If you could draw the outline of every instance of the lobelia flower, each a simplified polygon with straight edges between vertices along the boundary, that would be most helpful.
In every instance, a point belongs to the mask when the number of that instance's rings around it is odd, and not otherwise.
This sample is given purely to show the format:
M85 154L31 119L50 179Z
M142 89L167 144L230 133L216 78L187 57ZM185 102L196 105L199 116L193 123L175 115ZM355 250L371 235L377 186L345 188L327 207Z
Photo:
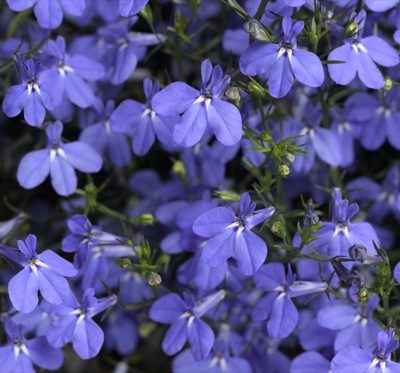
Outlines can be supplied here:
M80 140L87 143L95 149L98 153L102 155L106 153L113 164L120 167L128 164L131 158L129 146L126 136L113 130L113 126L110 118L115 110L115 105L112 100L108 100L104 106L103 102L100 99L96 98L93 106L95 118L90 119L96 122L89 125L83 129L80 136Z
M138 327L134 319L134 315L120 309L114 309L107 317L105 328L104 330L105 334L105 348L109 350L114 350L124 357L133 353L139 340Z
M254 276L254 282L258 288L265 290L269 293L261 298L252 310L252 317L254 321L260 321L268 319L267 326L268 333L271 337L278 338L285 338L293 332L297 325L299 318L299 314L295 305L291 299L295 297L323 292L327 289L328 284L324 282L296 281L296 274L293 274L289 265L288 272L286 276L283 263L270 263L263 266Z
M28 216L24 213L18 213L17 215L5 221L1 221L0 224L0 240L4 239L7 236L16 228L20 226L26 219Z
M74 169L87 173L94 173L99 171L102 166L102 158L97 152L86 143L79 141L72 142L64 144L61 137L63 129L62 123L58 121L53 124L49 124L46 128L47 142L47 148L30 152L21 159L17 172L17 179L20 185L27 189L31 189L43 183L50 173L51 183L54 189L59 195L66 196L70 195L75 192L77 185L77 177Z
M123 20L119 22L108 25L99 29L98 34L100 47L103 49L103 55L101 59L106 68L107 76L112 84L118 85L126 81L135 70L138 60L145 57L147 47L161 43L166 40L166 36L158 33L156 34L130 31L131 28L137 21L139 17L135 16L131 18Z
M371 179L366 177L360 177L355 179L348 183L347 187L350 191L350 196L355 200L359 201L364 204L371 203L371 204L368 210L368 216L373 220L380 223L388 213L391 211L398 221L400 221L400 164L396 161L390 168L382 184L377 183Z
M348 302L337 300L333 301L320 309L317 315L317 320L320 325L328 329L338 331L335 339L334 346L335 351L339 351L346 347L353 346L359 347L365 350L371 349L374 344L377 336L381 329L377 323L372 319L374 310L379 305L379 298L375 293L369 298L368 303L360 303L357 305Z
M134 15L140 12L148 2L150 0L119 0L119 13L124 17L129 17Z
M394 7L398 4L399 4L399 0L365 0L365 4L366 4L368 8L374 12L384 12Z
M203 249L202 256L203 260L211 267L215 267L223 265L229 258L233 257L236 261L237 265L242 273L246 275L251 275L255 273L265 261L268 249L266 243L259 237L250 230L262 223L274 214L276 208L270 207L259 210L255 210L256 204L251 201L249 193L245 193L241 196L239 210L239 216L236 216L233 210L226 207L217 207L206 212L199 216L195 221L193 225L193 231L198 235L208 239Z
M73 265L51 250L46 250L37 255L36 248L37 241L36 236L29 234L24 242L20 240L18 242L18 247L23 256L23 261L17 263L24 267L19 273L12 277L8 285L8 291L11 302L16 310L26 313L30 312L38 305L38 291L50 304L61 304L70 291L69 285L65 277L71 277L76 276L77 272Z
M104 77L105 71L103 65L83 55L78 54L70 55L66 52L66 48L65 39L59 35L55 41L50 40L44 45L43 50L45 57L49 58L53 65L43 72L43 77L52 84L51 94L55 105L61 105L65 94L69 101L81 108L87 108L93 105L95 101L95 96L91 87L86 81L96 81Z
M395 331L393 328L389 328L385 331L379 332L376 341L376 348L371 352L367 350L352 346L346 348L338 352L331 361L331 369L332 373L364 372L385 373L395 373L400 371L400 363L391 361L391 355L399 346L399 342L394 339Z
M79 270L79 274L82 278L81 285L83 289L100 285L102 281L106 279L113 261L110 261L111 258L128 257L134 256L134 252L132 248L127 246L125 238L109 233L103 231L93 226L85 215L74 215L68 221L68 227L71 233L64 238L62 242L62 250L66 252L75 252L74 262Z
M2 108L5 115L9 117L15 117L24 111L24 118L27 123L32 126L38 126L42 124L45 118L46 110L51 110L55 107L51 94L52 90L51 86L52 82L46 78L40 68L40 64L30 59L25 61L18 55L16 55L16 64L22 83L20 84L11 86L6 93L2 104Z
M154 321L167 324L171 324L162 342L162 349L168 355L172 355L180 351L188 340L190 344L190 349L195 360L202 360L208 356L214 344L214 334L212 330L201 318L204 314L213 308L225 298L226 293L223 289L208 296L197 302L195 302L194 298L184 292L183 298L174 293L166 295L154 302L150 310L149 317Z
M173 371L176 373L218 373L231 372L250 373L253 371L250 364L246 359L239 355L239 351L242 344L242 338L237 334L230 331L230 327L226 324L222 324L220 327L220 331L210 354L204 359L200 361L195 360L189 349L185 350L176 357L173 362Z
M374 243L379 245L379 240L373 227L368 222L350 222L357 215L359 208L356 203L349 204L348 200L343 198L339 188L334 188L332 192L332 222L320 222L320 230L314 234L315 240L309 245L320 253L331 256L341 256L348 257L348 249L355 244L363 245L370 254L376 254Z
M58 370L62 366L64 358L62 351L58 349L51 347L44 336L40 336L32 339L25 339L23 326L15 323L9 317L5 317L3 322L5 331L7 336L8 342L5 346L0 347L0 361L2 373L30 373L35 372L33 365L34 364L43 369L48 370Z
M202 62L201 67L202 84L200 90L195 89L183 82L174 82L167 86L155 95L152 102L154 110L161 115L173 115L182 114L180 121L175 125L173 136L175 142L179 145L187 147L194 145L200 141L208 128L213 132L219 142L227 146L236 144L242 138L242 121L240 113L237 107L221 98L228 85L230 78L224 75L221 67L217 65L213 67L211 61L207 59Z
M95 297L93 288L87 288L84 293L80 305L72 294L66 302L55 309L57 317L50 326L47 335L47 340L53 347L60 348L72 341L72 347L81 359L90 359L98 354L104 342L104 333L100 327L92 318L103 311L115 305L117 301L117 297L112 295L99 299Z
M225 176L226 164L236 156L240 148L239 143L231 146L225 146L216 141L209 145L203 142L192 148L184 148L180 154L182 162L184 163L188 179L194 184L199 182L209 187L216 186L223 186L225 182Z
M241 56L239 61L240 69L243 74L251 76L256 75L265 76L268 82L268 86L269 92L272 97L279 98L286 96L293 84L295 78L301 83L307 86L313 87L317 87L321 86L324 80L324 71L320 60L314 53L304 50L298 48L296 38L304 28L304 21L297 21L293 23L291 17L285 16L282 20L282 24L283 34L277 44L272 43L254 42Z
M85 0L14 0L7 0L9 7L14 11L21 12L34 6L34 13L39 24L42 28L49 29L53 29L59 27L63 19L63 14L64 12L71 16L81 16L86 8Z
M330 373L330 361L323 356L319 353L315 351L309 351L303 353L299 355L292 361L290 369L290 373Z
M115 110L110 117L111 127L115 132L120 132L132 135L133 138L132 145L133 150L136 155L145 155L153 144L156 136L165 145L174 146L172 134L174 125L179 121L179 116L175 115L166 116L157 114L153 109L152 103L154 95L159 91L159 84L153 81L149 78L145 78L143 82L143 88L146 98L145 105L134 100L124 100Z
M346 102L346 106L350 106L348 116L351 121L350 127L354 135L358 137L362 146L366 149L371 150L375 150L381 147L386 140L396 149L400 149L400 137L399 132L400 112L397 107L399 96L399 92L396 88L387 93L384 97L376 97L363 92L356 93L349 98Z
M355 31L351 37L346 39L344 44L331 52L328 57L328 61L340 61L343 63L332 63L328 65L328 70L331 77L337 84L343 85L347 85L354 79L357 74L363 84L372 89L379 89L383 87L385 83L383 76L375 63L386 67L395 66L399 63L399 57L397 51L384 40L377 36L362 37L366 16L365 9L357 14L353 12L350 18L354 27Z

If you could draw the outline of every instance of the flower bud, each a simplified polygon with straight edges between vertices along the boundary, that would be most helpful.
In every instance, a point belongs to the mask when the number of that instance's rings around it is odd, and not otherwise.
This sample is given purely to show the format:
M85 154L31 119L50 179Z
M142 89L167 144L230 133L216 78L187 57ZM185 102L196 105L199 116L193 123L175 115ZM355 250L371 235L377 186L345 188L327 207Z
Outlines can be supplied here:
M150 273L147 278L148 285L152 286L152 287L160 285L162 283L162 279L160 275L159 274L154 272L150 272Z
M286 164L282 164L278 166L278 174L281 176L286 177L290 174L290 170L289 166L285 165Z
M388 76L386 76L385 79L385 83L384 88L383 86L384 91L388 91L392 89L393 85L393 83L392 79Z
M230 86L225 92L225 95L228 99L230 101L237 106L241 106L241 97L240 90L238 87L234 86Z

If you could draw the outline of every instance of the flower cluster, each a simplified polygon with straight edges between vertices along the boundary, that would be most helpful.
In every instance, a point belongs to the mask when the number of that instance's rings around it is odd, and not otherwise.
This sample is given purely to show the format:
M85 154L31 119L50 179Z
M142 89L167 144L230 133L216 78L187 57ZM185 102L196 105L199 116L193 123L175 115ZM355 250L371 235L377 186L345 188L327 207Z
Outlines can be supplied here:
M400 265L398 225L400 221L400 0L6 0L1 8L0 75L2 115L0 119L0 256L3 260L0 269L0 372L30 373L36 371L78 371L208 373L325 373L400 372L400 292Z

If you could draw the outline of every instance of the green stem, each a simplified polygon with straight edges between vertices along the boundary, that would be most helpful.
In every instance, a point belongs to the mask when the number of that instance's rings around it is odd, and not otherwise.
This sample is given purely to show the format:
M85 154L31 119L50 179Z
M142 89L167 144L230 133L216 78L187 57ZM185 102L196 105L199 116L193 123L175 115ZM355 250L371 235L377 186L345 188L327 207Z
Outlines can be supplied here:
M255 19L259 21L262 17L264 13L266 8L269 1L270 0L262 0L257 10L255 17Z

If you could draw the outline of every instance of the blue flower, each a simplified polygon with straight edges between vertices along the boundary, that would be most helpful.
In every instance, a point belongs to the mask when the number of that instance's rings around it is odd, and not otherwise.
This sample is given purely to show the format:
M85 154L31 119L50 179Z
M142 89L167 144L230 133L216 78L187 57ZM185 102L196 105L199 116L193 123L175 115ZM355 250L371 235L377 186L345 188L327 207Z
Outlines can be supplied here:
M9 296L12 304L17 310L26 313L30 312L38 305L38 291L49 303L56 304L61 304L70 291L69 285L65 277L71 277L76 276L77 272L73 265L49 249L37 255L36 248L37 241L36 236L29 234L25 241L18 241L18 247L24 258L23 263L17 263L23 265L24 268L10 280L8 287Z
M183 114L181 119L174 129L173 137L176 143L188 147L200 142L208 127L214 133L219 142L227 146L236 144L242 138L242 121L240 113L237 107L221 98L229 82L229 78L223 74L222 68L218 65L213 67L210 60L204 60L201 65L202 85L200 90L195 89L183 82L175 82L167 86L154 96L153 101L153 109L158 113L164 115L172 115Z
M174 125L179 121L179 115L170 115L166 116L157 114L154 110L152 104L153 98L159 91L159 84L153 81L149 78L145 78L143 82L143 88L146 98L146 105L130 99L124 101L115 109L110 118L111 127L114 131L128 134L133 136L132 146L134 153L138 155L145 155L153 144L155 140L155 135L164 144L173 147L174 143L172 135Z
M400 371L400 363L391 361L391 354L399 348L399 342L393 338L395 333L394 328L388 328L388 330L380 332L377 337L377 345L373 352L353 346L343 349L336 354L332 360L331 365L331 369L332 373L365 372L371 372L382 373L387 372L394 373Z
M92 87L85 81L96 81L104 77L105 71L103 65L83 55L78 54L70 55L66 52L66 46L64 37L58 36L55 41L50 40L45 44L43 48L45 55L52 62L52 66L43 72L43 78L50 82L52 86L51 94L55 105L61 105L65 93L69 101L81 108L87 108L93 105L95 101L95 98Z
M319 324L325 328L338 331L334 344L335 351L339 351L346 347L352 346L356 346L366 350L371 349L375 341L377 336L381 329L376 322L372 319L373 313L379 302L379 297L374 293L367 303L361 303L357 306L345 301L332 301L320 310L317 315L317 320Z
M96 98L92 112L93 116L87 120L89 125L83 129L80 136L80 140L87 143L95 149L100 155L107 154L112 163L119 167L127 165L131 158L129 146L126 136L113 130L112 122L110 118L113 114L115 107L114 101L108 100L105 105L101 100Z
M147 4L149 0L119 0L119 13L124 17L129 17L134 15L140 12L143 7Z
M244 193L241 198L240 203L240 213L237 217L231 209L224 207L218 207L205 212L196 219L193 225L193 231L198 235L208 239L204 248L202 257L206 263L212 267L216 267L225 263L229 258L233 257L236 261L239 268L243 274L250 275L254 274L265 261L267 254L267 244L250 230L260 224L273 215L275 209L270 207L259 210L255 210L256 204L252 202L248 193Z
M38 22L41 27L47 29L53 29L59 27L63 19L63 14L64 12L71 16L81 16L85 9L85 0L13 0L7 0L9 7L13 10L19 12L23 11L33 6L35 15Z
M75 169L88 173L98 172L102 166L102 158L95 150L85 143L78 141L64 144L61 138L63 127L62 123L58 121L53 124L49 124L46 128L47 140L47 146L45 149L33 151L25 155L21 160L17 172L17 179L20 185L27 189L31 189L43 183L50 173L52 186L59 195L66 196L70 195L75 192L77 185L77 179Z
M377 254L373 244L379 244L379 240L373 227L368 222L351 222L351 219L355 217L359 210L358 205L354 203L350 204L348 200L343 198L339 188L334 188L332 194L332 222L320 222L321 229L314 234L315 240L310 243L310 247L316 249L319 253L331 256L348 256L348 249L355 244L363 245L370 254Z
M48 370L58 370L62 366L64 358L61 350L51 347L44 336L31 339L25 339L22 325L16 324L10 319L7 316L4 321L4 326L8 341L5 346L0 347L0 363L2 373L30 373L34 372L33 365L34 364L43 369Z
M31 59L24 61L18 54L16 57L16 63L22 83L20 84L11 86L8 90L5 96L2 104L2 108L5 114L9 117L15 117L24 111L24 118L27 123L32 126L38 126L42 124L45 118L46 110L52 110L54 106L52 95L52 81L47 79L43 74L39 63L35 62Z
M80 358L85 359L90 359L98 354L104 342L104 333L100 327L92 318L101 312L115 305L117 301L117 297L113 295L98 299L94 294L94 289L88 288L84 293L80 305L72 294L66 302L54 309L57 317L50 326L47 336L47 340L53 347L60 348L71 341L73 348Z
M223 289L195 303L191 296L184 294L184 300L176 293L166 295L157 300L151 307L149 315L152 320L162 323L171 324L162 343L162 347L164 352L169 355L173 355L181 350L186 342L189 341L192 353L195 360L202 360L208 356L214 344L214 334L212 330L201 318L204 314L217 305L223 300L226 294Z
M360 79L368 88L379 89L383 87L385 83L382 73L380 72L375 63L386 67L395 66L399 63L399 57L397 51L384 40L377 36L362 37L366 16L365 9L357 14L353 13L350 17L357 31L349 38L345 40L345 44L333 50L328 57L328 61L340 61L343 63L332 63L328 65L328 70L331 77L337 84L347 85L354 79L357 73Z
M303 84L312 87L317 87L321 86L324 80L324 71L320 60L314 53L297 48L296 36L303 30L304 24L303 20L292 23L291 17L283 17L282 24L283 34L278 44L270 43L255 42L241 55L239 63L241 72L246 75L261 75L267 77L269 93L272 97L279 98L286 96L293 84L294 78Z
M270 263L263 266L254 276L254 281L257 287L263 289L269 293L260 299L252 311L253 320L260 321L268 319L267 326L268 334L275 338L284 338L290 335L298 324L299 314L295 305L291 299L295 297L322 292L327 289L328 284L324 282L320 282L300 281L296 280L296 275L291 272L290 265L286 276L283 263Z

